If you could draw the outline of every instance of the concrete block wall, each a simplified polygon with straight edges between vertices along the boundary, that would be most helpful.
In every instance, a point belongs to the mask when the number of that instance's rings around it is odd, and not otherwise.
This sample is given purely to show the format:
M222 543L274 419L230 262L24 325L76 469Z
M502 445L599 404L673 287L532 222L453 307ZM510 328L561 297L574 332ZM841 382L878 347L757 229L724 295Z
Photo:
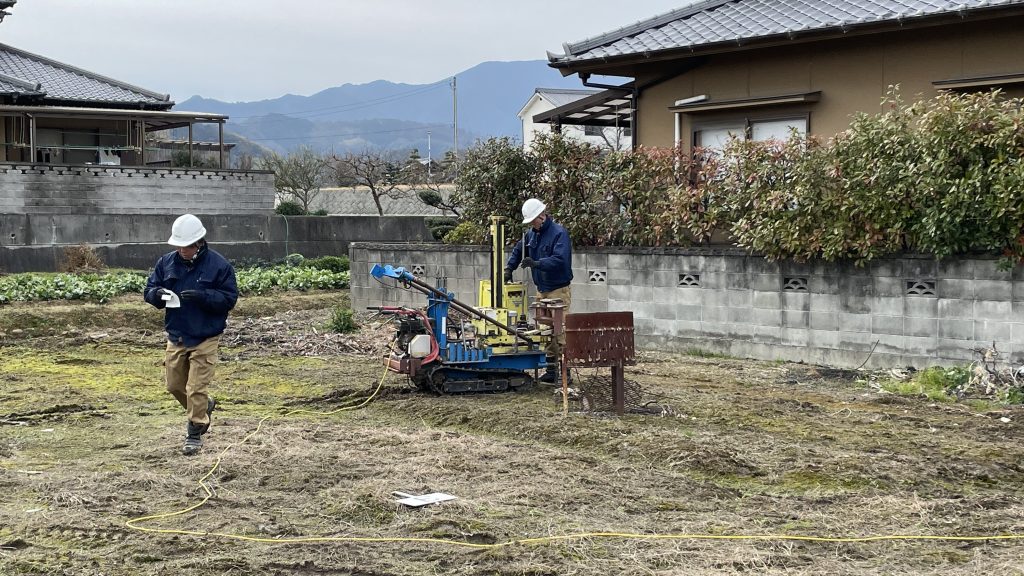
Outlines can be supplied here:
M96 250L108 266L141 269L150 268L158 256L169 251L167 241L173 221L180 213L166 214L93 214L71 215L0 214L0 272L52 271L58 268L65 248L84 243ZM432 238L423 217L309 216L288 216L257 214L206 214L197 212L207 230L207 239L216 250L233 260L260 259L272 262L294 252L308 257L347 254L350 242L358 240L421 241Z
M231 214L273 213L275 199L272 173L264 171L131 167L125 166L0 163L0 214L163 214L185 212Z
M861 269L850 264L774 262L733 249L586 249L574 251L573 312L634 311L638 345L677 352L693 348L751 358L788 360L845 367L925 366L964 363L976 358L973 349L995 345L1005 360L1024 364L1024 270L998 271L995 259L979 257L937 261L929 257L909 255L881 260ZM449 278L448 287L463 301L475 303L478 280L488 277L487 247L355 243L351 245L353 307L398 303L421 306L425 300L419 293L388 287L368 277L369 266L376 262L425 267L423 277L431 283L439 270Z
M471 305L476 305L479 280L489 277L489 248L485 246L475 246L428 244L382 244L363 242L353 242L349 247L351 267L350 288L354 311L365 310L368 306L397 305L421 306L425 304L425 297L417 291L397 288L393 281L386 279L380 282L369 275L369 269L376 263L404 267L428 283L436 285L438 276L444 277L443 285L461 301Z

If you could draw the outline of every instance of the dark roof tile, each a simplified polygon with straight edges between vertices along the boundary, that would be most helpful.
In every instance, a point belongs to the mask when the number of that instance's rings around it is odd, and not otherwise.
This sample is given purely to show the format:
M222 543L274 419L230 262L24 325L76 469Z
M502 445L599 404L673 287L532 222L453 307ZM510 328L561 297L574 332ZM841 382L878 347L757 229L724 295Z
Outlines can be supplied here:
M811 31L824 31L829 29L967 12L1016 5L1024 6L1024 0L829 0L819 1L797 0L705 0L593 38L565 45L566 54L549 56L553 63L568 63L682 48L697 48L723 43Z
M45 94L45 100L79 102L92 104L103 103L123 105L145 105L158 108L168 108L172 106L169 96L153 92L5 45L0 44L0 92L6 93L32 95ZM30 88L39 85L39 91Z

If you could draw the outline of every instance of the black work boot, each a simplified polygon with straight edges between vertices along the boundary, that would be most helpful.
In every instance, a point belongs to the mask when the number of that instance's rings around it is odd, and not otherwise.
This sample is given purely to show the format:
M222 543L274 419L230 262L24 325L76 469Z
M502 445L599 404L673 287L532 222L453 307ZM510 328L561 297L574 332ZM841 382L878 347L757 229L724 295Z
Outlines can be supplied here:
M539 379L540 382L552 384L560 381L559 364L557 359L548 357L546 371Z
M189 421L187 425L187 435L182 450L183 455L190 456L197 454L203 446L202 436L208 428L208 425L200 425Z

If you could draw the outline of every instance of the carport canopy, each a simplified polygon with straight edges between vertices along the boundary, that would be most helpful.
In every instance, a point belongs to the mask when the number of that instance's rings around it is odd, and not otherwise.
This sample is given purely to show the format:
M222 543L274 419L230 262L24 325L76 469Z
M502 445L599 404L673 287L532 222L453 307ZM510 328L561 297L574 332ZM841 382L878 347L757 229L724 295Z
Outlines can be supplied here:
M632 83L627 83L620 87L607 89L603 91L559 107L538 114L533 117L533 122L539 124L551 124L555 126L572 125L612 127L631 127L634 109Z

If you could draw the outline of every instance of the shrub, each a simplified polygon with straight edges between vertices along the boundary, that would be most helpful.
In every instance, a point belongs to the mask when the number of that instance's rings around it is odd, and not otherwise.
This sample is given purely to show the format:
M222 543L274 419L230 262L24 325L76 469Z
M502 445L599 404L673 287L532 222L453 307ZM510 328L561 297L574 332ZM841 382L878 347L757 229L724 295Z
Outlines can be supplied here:
M347 333L355 331L359 328L359 324L355 321L353 309L346 307L340 306L333 309L332 316L329 322L328 327L331 331L339 333Z
M443 216L439 217L429 217L425 218L425 224L435 240L441 240L452 230L456 227L457 221L454 217Z
M536 155L523 150L522 146L507 137L489 139L479 143L467 151L465 159L460 163L453 200L454 204L462 208L462 217L484 227L492 215L504 216L512 221L521 221L521 205L527 198L538 196L541 169Z
M610 180L609 176L615 175L615 168L608 165L611 159L626 159L634 154L602 156L602 150L598 146L574 140L559 134L545 135L536 138L532 145L541 174L537 179L538 197L544 200L554 218L567 229L574 243L586 245L605 245L615 242L613 230L622 222L620 208L614 200L613 190L622 184ZM516 206L514 222L521 222L521 204Z
M79 245L63 248L62 257L58 267L58 271L63 272L95 272L107 269L106 265L92 247L84 243Z
M948 368L940 367L931 367L917 372L910 381L890 381L882 384L882 389L898 395L921 396L933 401L948 402L955 400L955 391L966 385L970 377L970 369L961 365Z
M456 197L451 195L447 200L441 193L439 189L426 188L418 191L417 195L420 201L429 206L440 210L444 212L450 212L457 217L461 216L460 211L460 207L455 203Z
M727 232L739 245L770 258L850 260L859 265L893 253L918 250L939 257L976 252L1002 253L1005 268L1024 258L1024 99L1003 97L998 91L970 94L945 93L907 106L893 87L883 99L882 113L855 115L848 129L825 143L795 133L783 141L734 141L722 151L646 149L612 153L557 135L541 135L527 151L507 139L491 139L468 150L457 181L457 200L467 221L486 227L488 215L501 215L518 222L521 203L530 196L542 198L577 245L681 246L709 241L715 232Z
M343 255L341 256L324 256L316 258L306 259L302 261L301 266L334 272L347 272L350 268L350 264L348 256Z
M1024 388L1020 387L1015 387L1007 390L1004 400L1007 404L1016 405L1024 404Z
M327 216L328 214L327 210L325 209L318 209L314 211L309 213L309 215L316 216Z
M288 200L284 201L281 201L275 209L276 214L288 216L295 216L306 215L306 212L300 203L293 201Z
M481 226L473 222L465 221L456 226L444 236L443 242L447 244L485 244L487 241L487 230Z

